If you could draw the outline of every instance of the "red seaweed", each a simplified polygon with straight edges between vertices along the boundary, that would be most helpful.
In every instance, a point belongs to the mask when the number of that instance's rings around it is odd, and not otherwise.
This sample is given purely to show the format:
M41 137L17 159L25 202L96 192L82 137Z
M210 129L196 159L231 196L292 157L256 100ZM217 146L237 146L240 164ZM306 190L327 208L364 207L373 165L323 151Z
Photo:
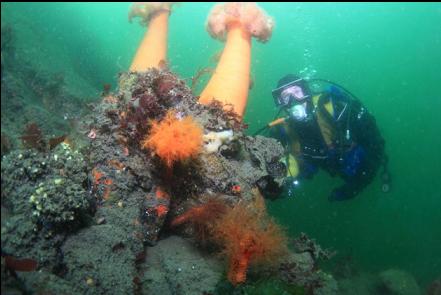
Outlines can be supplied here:
M20 137L25 148L34 148L40 151L44 151L46 148L46 143L43 137L41 130L36 123L31 123L26 126L26 127L22 136Z

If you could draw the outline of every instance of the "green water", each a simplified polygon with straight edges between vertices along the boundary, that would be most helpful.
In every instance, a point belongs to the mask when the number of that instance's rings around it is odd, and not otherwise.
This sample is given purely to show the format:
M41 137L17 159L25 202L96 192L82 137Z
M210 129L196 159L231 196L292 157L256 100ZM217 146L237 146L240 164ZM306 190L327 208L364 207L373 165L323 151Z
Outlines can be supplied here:
M391 193L381 193L380 183L377 179L354 200L336 204L327 202L327 195L337 180L323 173L305 183L296 197L269 203L270 212L294 235L302 231L317 239L323 246L335 249L342 255L351 255L360 267L367 271L378 271L393 267L410 271L423 286L441 274L441 124L439 120L441 111L441 3L340 4L324 3L311 4L305 3L294 4L260 3L262 7L276 20L276 26L271 40L265 44L253 43L252 62L252 76L254 81L245 118L251 133L273 118L275 111L270 93L279 78L288 72L334 80L343 85L358 96L373 114L386 141L393 181ZM104 83L117 83L117 72L127 70L144 30L137 23L129 24L127 20L128 3L99 4L25 4L2 4L1 23L11 23L16 31L17 52L37 67L48 71L65 73L68 88L88 100L100 92ZM171 69L184 78L190 78L199 68L215 65L210 60L222 47L222 43L211 39L204 28L205 20L212 3L185 3L176 8L170 19L169 58Z

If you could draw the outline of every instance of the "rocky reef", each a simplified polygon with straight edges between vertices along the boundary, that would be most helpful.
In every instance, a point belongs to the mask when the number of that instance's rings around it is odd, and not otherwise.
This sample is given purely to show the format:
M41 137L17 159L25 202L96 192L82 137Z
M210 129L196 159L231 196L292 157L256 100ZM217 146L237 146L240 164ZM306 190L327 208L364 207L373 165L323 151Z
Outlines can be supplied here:
M229 107L216 102L201 106L183 81L165 67L140 73L121 73L118 93L108 93L79 124L75 139L59 143L51 149L26 149L15 150L2 157L2 272L2 291L47 294L220 294L243 291L264 277L274 279L291 288L290 294L337 294L337 286L332 277L319 270L316 261L328 255L304 235L295 243L291 243L267 214L262 195L271 198L279 193L285 170L278 164L284 148L272 138L245 136L243 122ZM230 221L239 219L245 215L248 227Z

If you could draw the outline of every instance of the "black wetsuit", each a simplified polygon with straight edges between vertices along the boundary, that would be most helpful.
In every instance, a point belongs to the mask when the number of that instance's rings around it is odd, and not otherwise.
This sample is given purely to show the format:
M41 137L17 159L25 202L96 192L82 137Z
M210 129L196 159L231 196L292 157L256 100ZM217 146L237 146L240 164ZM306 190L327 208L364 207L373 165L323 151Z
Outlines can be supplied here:
M287 127L295 132L296 138L300 144L300 151L294 155L299 165L299 174L296 179L309 178L316 173L319 166L333 175L339 175L346 182L341 186L335 189L329 196L330 200L343 200L353 198L372 181L381 165L384 158L384 141L379 131L374 118L359 101L337 91L338 92L323 92L315 105L311 100L307 104L307 119L299 121L292 118L288 119L285 126L279 126L272 134L287 147L288 151L292 151L291 145L293 140L286 131ZM326 143L317 119L318 115L325 120L332 130L332 142ZM324 106L328 102L332 102L333 116L328 112Z

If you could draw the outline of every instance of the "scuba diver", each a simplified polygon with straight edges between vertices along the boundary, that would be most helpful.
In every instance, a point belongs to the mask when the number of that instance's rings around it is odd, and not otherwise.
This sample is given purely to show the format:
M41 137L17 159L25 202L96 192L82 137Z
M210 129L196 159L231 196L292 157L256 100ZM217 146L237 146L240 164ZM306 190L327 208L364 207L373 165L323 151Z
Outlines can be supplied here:
M258 131L257 133L270 129L272 137L276 138L284 145L286 154L283 160L285 176L282 190L277 194L263 194L270 198L274 199L282 194L291 196L301 180L311 178L321 168L325 170L332 176L338 175L344 180L344 184L334 189L328 197L330 201L338 201L351 199L371 183L380 167L383 167L382 176L382 187L383 193L389 191L390 176L387 169L387 157L384 150L384 140L380 134L374 118L356 97L343 87L328 80L319 79L306 80L290 74L279 80L277 87L272 93L276 105L280 108L277 117L282 111L286 115L277 119ZM321 91L312 91L310 86L327 86Z

